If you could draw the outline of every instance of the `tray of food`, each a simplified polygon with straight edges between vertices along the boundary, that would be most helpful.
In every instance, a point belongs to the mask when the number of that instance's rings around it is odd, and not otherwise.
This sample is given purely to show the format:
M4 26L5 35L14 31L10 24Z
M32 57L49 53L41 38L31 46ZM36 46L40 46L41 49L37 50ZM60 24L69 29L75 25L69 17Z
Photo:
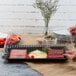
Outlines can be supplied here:
M29 61L37 61L41 62L46 61L44 62L49 61L65 61L68 59L63 55L67 50L68 49L64 46L32 46L18 45L8 45L10 46L6 46L5 53L4 55L6 60L10 61L10 62L14 61L18 62L19 61L26 61L24 62Z
M6 34L0 33L0 47L4 47L6 41L7 39L7 42L8 45L12 44L16 44L20 42L21 38L17 35L15 34L11 34L8 39L8 41L7 38L8 36L8 34Z

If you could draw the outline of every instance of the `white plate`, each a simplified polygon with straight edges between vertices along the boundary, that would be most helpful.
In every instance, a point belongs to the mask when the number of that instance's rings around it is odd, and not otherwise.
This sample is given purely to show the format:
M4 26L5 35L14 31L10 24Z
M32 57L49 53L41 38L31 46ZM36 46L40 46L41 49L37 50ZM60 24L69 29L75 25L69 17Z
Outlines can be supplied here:
M70 35L70 32L67 30L60 30L58 31L54 31L54 33L61 35Z
M58 40L65 41L71 41L72 38L70 32L67 30L58 30L60 31L55 31L54 33L56 36Z

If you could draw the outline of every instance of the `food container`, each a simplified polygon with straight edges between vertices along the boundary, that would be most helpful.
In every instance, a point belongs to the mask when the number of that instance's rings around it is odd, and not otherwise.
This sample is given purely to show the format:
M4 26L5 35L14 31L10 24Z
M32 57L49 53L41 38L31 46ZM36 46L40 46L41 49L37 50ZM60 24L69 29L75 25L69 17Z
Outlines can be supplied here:
M17 35L12 33L8 34L0 33L0 48L3 48L5 44L6 40L8 42L6 44L10 45L11 44L16 44L20 42L21 38Z
M48 46L46 42L44 46L44 44L40 44L37 42L37 38L43 38L43 35L27 35L29 34L24 35L11 33L9 34L8 35L6 39L6 41L4 47L3 56L2 56L6 61L11 62L28 62L26 61L33 62L50 62L54 61L59 62L63 62L67 60L68 59L64 56L63 55L67 50L68 49L64 46L60 46L59 44L59 46L55 44L55 45L51 45L52 44L53 44L52 41L50 45L50 43L49 44ZM9 38L13 35L17 36L17 40L16 38L13 39L16 39L16 43L11 43L11 41L10 42L8 45L9 40L11 40L13 40ZM30 56L30 52L31 54L33 51L34 54Z
M7 60L9 62L29 62L27 61L32 62L55 62L53 61L58 62L63 62L67 60L67 58L66 57L60 58L55 58L53 55L53 58L48 58L48 50L47 53L47 58L25 58L27 57L23 58L18 57L20 58L9 58L11 51L11 50L15 49L16 50L27 50L27 55L33 51L35 50L39 50L42 51L42 47L43 48L47 46L34 46L30 45L32 46L20 45L7 45L4 53L4 56L3 56L5 60ZM54 49L57 50L63 50L63 55L67 50L68 49L64 46L50 46L50 48L54 50ZM53 50L53 52L54 52L54 51ZM57 51L57 53L58 53L58 52Z
M57 43L57 38L53 39L55 40L49 40L45 39L43 42L43 46L44 44L49 45L56 45Z

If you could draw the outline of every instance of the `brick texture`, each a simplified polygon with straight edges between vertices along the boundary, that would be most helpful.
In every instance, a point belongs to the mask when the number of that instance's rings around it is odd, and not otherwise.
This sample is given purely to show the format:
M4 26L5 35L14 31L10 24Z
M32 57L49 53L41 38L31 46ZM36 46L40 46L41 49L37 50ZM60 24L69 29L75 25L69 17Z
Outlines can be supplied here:
M7 32L15 30L14 31L14 32L25 33L23 34L28 33L44 33L44 28L45 30L44 25L45 25L43 19L42 15L41 14L39 9L33 7L33 5L35 2L35 0L0 0L0 32ZM76 23L76 0L59 0L58 6L58 10L57 11L52 17L50 20L49 27L49 31L53 30L54 31L58 31L59 29L59 31L63 30L67 30L70 26L74 26Z

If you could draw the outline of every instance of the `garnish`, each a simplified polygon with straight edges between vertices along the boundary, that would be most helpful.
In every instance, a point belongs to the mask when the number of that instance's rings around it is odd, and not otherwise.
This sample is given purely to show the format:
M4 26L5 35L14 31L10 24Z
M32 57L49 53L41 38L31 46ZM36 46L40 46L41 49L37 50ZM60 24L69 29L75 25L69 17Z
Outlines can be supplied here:
M43 46L42 51L48 53L48 51L49 47L44 47Z

